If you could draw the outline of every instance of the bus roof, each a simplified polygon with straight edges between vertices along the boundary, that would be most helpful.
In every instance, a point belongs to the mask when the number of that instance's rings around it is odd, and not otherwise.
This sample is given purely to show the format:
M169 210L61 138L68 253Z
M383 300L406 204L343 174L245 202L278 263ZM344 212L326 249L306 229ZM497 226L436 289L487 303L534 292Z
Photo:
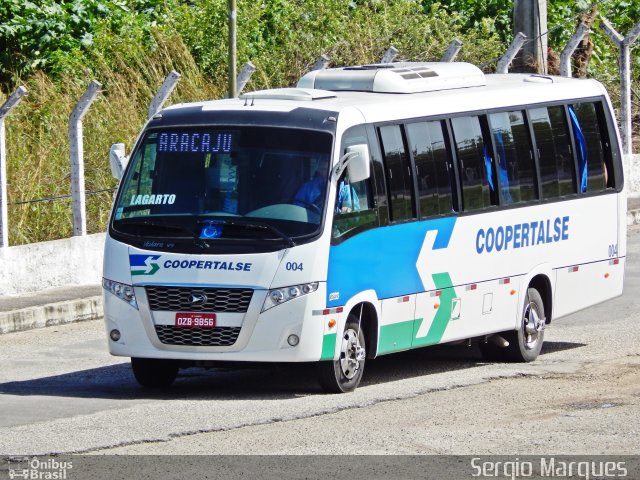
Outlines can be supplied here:
M363 74L371 75L371 71L358 70L353 67L342 69L329 69L324 82L318 81L320 73L306 74L295 88L265 90L243 94L239 99L229 99L177 105L166 108L172 110L186 106L193 114L193 107L200 106L203 112L230 110L237 111L286 112L299 108L323 110L338 113L346 109L358 109L368 123L451 114L500 108L518 107L571 99L598 97L606 94L604 87L594 80L523 74L482 74L476 67L470 66L482 75L482 82L469 67L448 70L459 76L457 81L448 82L437 79L438 85L434 90L411 93L380 93L373 91L356 91L347 89L306 88L315 84L308 79L312 77L324 87L330 86L340 74L359 76L359 85L363 85ZM390 89L389 70L382 70L386 75L385 88ZM460 80L461 76L472 77L470 81ZM407 63L396 65L406 71ZM415 64L427 65L432 69L438 64Z

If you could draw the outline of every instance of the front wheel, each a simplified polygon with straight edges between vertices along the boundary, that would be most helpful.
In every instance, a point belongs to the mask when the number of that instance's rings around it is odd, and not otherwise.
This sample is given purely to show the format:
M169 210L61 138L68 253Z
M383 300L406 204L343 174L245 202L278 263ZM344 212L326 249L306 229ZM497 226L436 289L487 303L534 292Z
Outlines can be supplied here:
M519 329L511 332L505 333L505 338L509 341L509 345L505 350L506 357L510 360L518 362L532 362L537 358L541 350L544 340L544 331L546 322L543 301L538 291L534 288L529 288L522 315Z
M160 388L170 386L176 378L179 369L177 362L172 360L139 358L131 358L132 370L137 381L141 386L149 388Z
M352 391L356 389L360 382L363 374L366 357L365 338L364 333L355 315L350 314L348 318L342 338L340 348L340 354L338 359L334 361L322 361L318 366L319 380L324 390L330 393L343 393Z

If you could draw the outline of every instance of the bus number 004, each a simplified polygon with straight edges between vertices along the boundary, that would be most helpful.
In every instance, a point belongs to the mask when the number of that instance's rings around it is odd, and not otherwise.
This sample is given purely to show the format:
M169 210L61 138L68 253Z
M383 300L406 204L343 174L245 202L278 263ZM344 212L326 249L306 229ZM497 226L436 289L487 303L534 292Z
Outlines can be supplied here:
M303 263L289 262L287 262L286 265L286 270L293 271L302 271L303 269Z
M616 244L612 244L614 245L609 245L608 250L609 257L616 257L618 254L618 245Z

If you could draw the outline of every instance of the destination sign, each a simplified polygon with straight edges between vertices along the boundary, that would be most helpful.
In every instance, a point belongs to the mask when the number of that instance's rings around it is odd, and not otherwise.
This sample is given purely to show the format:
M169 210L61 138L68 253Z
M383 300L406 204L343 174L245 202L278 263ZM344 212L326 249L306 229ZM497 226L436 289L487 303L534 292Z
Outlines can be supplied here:
M158 137L157 150L158 153L230 153L235 143L237 132L221 131L215 131L205 132L201 131L195 132L175 131L161 132Z

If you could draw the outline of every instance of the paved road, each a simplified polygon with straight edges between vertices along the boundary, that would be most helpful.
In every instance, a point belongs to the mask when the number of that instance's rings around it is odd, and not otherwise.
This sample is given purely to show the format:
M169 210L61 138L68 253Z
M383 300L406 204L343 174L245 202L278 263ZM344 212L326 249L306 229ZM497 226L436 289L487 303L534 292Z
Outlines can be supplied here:
M532 364L484 364L474 349L451 347L408 352L369 361L361 388L349 395L322 395L309 368L299 366L237 370L185 371L171 390L153 395L138 388L124 359L108 356L102 322L88 322L0 336L0 454L91 453L248 453L335 454L361 453L546 454L637 454L640 450L640 268L640 227L633 227L629 235L629 258L624 296L556 322L547 331L544 353Z

